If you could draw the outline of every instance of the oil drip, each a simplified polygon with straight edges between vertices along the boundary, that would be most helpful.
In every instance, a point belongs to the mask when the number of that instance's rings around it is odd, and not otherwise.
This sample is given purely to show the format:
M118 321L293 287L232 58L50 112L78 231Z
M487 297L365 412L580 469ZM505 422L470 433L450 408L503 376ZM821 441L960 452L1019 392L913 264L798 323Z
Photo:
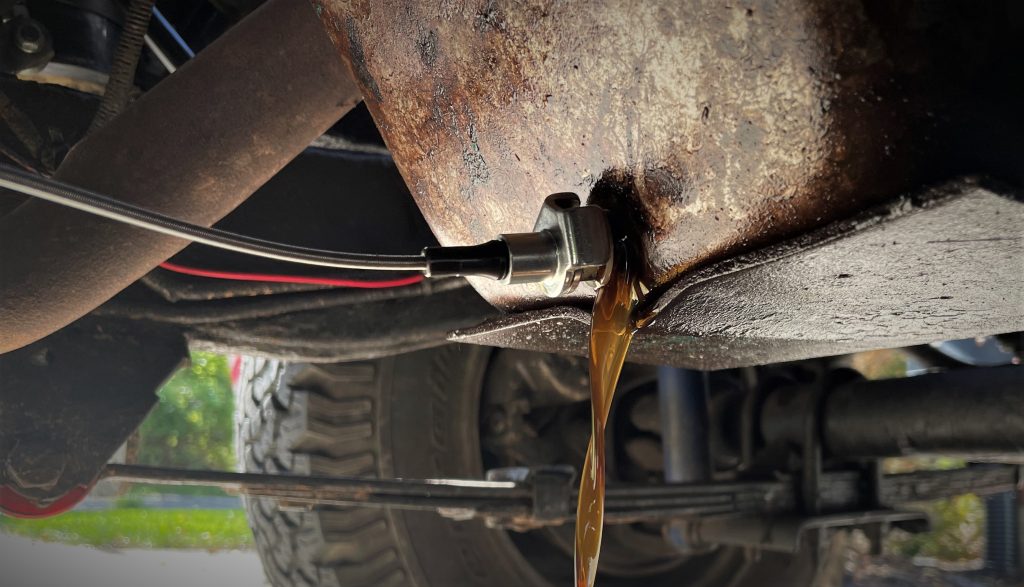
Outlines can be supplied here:
M615 389L636 327L634 312L640 300L636 271L621 246L617 253L610 281L598 291L594 306L590 343L590 381L592 405L592 432L581 475L575 537L575 582L578 587L593 587L596 577L603 527L606 470L605 463L605 430Z

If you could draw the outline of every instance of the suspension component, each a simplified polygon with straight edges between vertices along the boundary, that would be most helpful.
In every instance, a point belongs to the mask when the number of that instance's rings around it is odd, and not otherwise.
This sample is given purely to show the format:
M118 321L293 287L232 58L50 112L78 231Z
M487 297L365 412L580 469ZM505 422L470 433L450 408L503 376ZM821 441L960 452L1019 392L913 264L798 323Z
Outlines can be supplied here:
M207 227L227 214L362 99L345 65L332 56L333 46L311 5L293 0L270 0L214 42L186 66L142 96L116 118L78 143L57 169L57 179ZM20 252L5 256L0 275L0 353L14 350L48 335L94 309L184 247L187 241L151 234L38 201L28 201L0 220L0 250ZM256 44L275 46L273 51L251 51ZM71 296L53 292L75 292Z
M291 504L361 506L433 511L456 520L483 519L496 526L523 528L560 525L571 521L576 497L571 473L564 467L517 468L500 470L488 475L488 480L448 479L388 479L341 477L316 477L189 470L109 464L99 477L152 484L213 486L241 491L249 495L279 499ZM792 480L752 481L649 485L609 485L606 494L606 523L619 524L661 521L668 517L682 516L694 520L726 516L789 515L796 513L799 492ZM954 470L922 472L883 476L880 486L880 504L885 507L967 493L990 495L1014 489L1019 481L1019 468L1005 465L983 465ZM859 504L862 479L857 473L824 473L821 485L823 500L830 511L856 511ZM827 525L842 525L833 517ZM883 515L875 512L873 520Z

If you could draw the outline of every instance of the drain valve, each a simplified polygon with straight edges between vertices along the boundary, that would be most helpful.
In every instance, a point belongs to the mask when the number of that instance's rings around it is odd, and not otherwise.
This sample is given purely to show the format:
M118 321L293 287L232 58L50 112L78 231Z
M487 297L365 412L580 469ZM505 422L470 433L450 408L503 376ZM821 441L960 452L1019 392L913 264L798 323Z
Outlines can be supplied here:
M612 239L606 212L597 206L581 206L578 196L572 193L558 193L547 197L535 224L533 233L502 234L500 238L509 249L509 270L501 281L506 284L541 283L548 297L558 297L573 292L581 282L592 281L603 284L609 275L612 261Z

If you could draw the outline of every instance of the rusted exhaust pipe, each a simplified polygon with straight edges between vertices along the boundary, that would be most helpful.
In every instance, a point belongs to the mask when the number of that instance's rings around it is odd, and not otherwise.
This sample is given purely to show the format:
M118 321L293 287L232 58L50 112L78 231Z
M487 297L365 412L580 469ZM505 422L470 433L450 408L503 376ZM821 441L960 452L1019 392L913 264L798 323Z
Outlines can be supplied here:
M59 179L199 224L211 225L236 207L362 99L310 3L302 0L270 0L116 118L75 146L56 173ZM29 201L0 221L0 352L12 351L54 332L97 307L188 244L40 201Z

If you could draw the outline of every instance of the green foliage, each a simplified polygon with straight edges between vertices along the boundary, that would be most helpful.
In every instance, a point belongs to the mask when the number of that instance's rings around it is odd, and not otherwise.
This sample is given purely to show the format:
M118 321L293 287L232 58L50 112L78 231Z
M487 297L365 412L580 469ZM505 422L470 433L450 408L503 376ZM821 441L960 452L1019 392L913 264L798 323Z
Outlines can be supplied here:
M145 496L156 495L176 495L199 496L219 496L232 495L232 493L218 487L182 485L180 486L166 485L156 485L137 483L133 483L124 493L122 500L126 503L130 503L134 500L142 500Z
M251 547L251 535L243 510L199 510L145 509L143 496L154 493L173 493L223 495L219 488L135 485L118 500L114 510L70 512L54 518L39 520L17 520L0 516L0 530L42 540L114 548L161 548L234 549ZM234 439L234 400L226 357L194 351L190 367L180 371L158 392L159 402L140 427L135 462L144 465L216 470L233 470L235 462Z
M976 495L964 495L931 503L927 508L932 520L932 532L893 538L891 545L895 552L908 557L919 556L930 557L946 561L961 561L974 560L981 557L984 544L984 510L982 501Z
M905 377L907 372L907 360L905 355L897 350L878 350L858 353L854 354L851 359L851 366L869 380Z
M22 520L0 516L0 531L45 541L87 545L108 548L171 548L215 550L220 549L251 549L252 537L242 510L171 510L115 509L104 511L70 512L53 518L37 520Z
M144 465L219 470L233 470L235 461L233 421L234 417L234 401L226 358L212 353L193 352L191 366L178 372L158 393L160 402L139 428L139 441L136 463Z
M908 557L923 556L950 562L973 560L981 556L984 545L984 508L980 499L973 495L964 495L929 503L925 508L933 522L931 532L914 535L905 534L894 536L889 545L895 553ZM962 459L937 456L916 456L886 459L883 463L883 469L886 474L896 474L917 471L958 469L966 465Z
M966 460L959 458L940 456L911 456L909 457L888 458L883 460L883 469L886 474L891 474L908 473L916 471L930 471L959 469L966 466Z

